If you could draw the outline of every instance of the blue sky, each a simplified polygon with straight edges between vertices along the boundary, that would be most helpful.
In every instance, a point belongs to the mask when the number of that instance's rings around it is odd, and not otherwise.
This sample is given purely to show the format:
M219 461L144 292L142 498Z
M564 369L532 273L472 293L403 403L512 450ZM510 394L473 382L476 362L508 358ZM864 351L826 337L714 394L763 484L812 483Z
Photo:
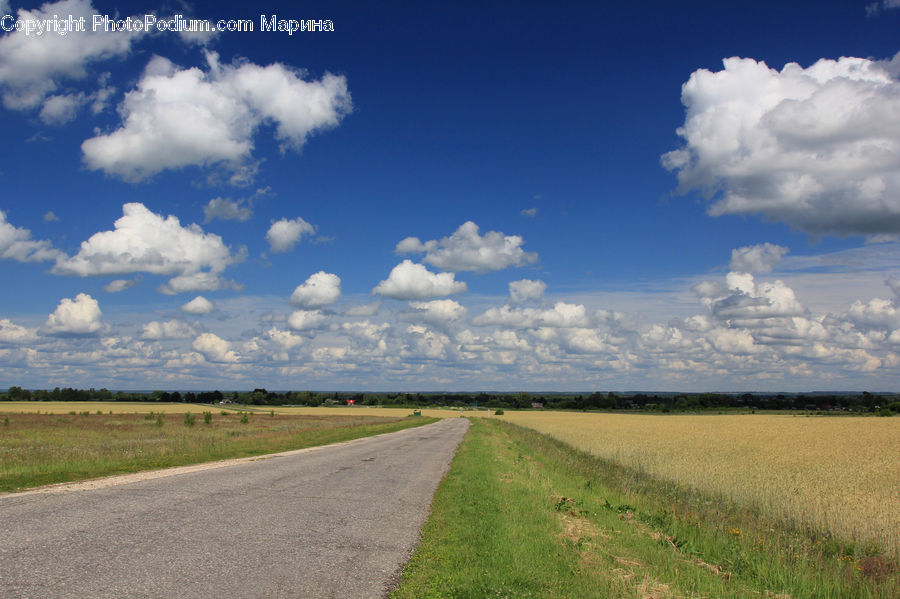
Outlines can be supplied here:
M44 4L0 2L0 127L4 150L0 176L0 386L198 389L540 390L896 390L900 360L900 81L897 2L641 4L372 3L152 4L72 0ZM91 31L94 18L250 20L253 32ZM327 31L261 31L261 17L328 21ZM25 26L52 18L85 17L86 31L26 33Z

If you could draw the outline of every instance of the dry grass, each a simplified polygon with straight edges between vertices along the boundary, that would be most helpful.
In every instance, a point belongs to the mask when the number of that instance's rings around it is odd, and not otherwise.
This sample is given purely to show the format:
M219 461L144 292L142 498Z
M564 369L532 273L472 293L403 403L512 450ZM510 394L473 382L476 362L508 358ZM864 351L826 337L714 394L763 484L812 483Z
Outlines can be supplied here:
M0 403L0 414L25 413L66 414L72 411L78 412L89 411L94 414L98 409L104 413L111 411L116 414L134 413L145 414L149 412L183 414L188 411L197 414L211 410L215 413L230 409L229 405L210 407L206 405L185 403L129 402L16 402L6 401ZM249 409L259 413L268 413L273 410L276 414L295 415L343 416L372 416L390 418L406 417L414 411L409 408L384 408L364 406L317 407L250 406ZM423 417L459 417L461 413L458 409L421 409ZM473 411L465 411L465 415L472 415Z
M829 531L839 537L862 543L873 543L896 558L900 552L900 418L865 418L861 417L817 418L787 415L678 415L668 416L547 412L508 412L501 418L553 436L578 448L663 479L758 508L775 517Z

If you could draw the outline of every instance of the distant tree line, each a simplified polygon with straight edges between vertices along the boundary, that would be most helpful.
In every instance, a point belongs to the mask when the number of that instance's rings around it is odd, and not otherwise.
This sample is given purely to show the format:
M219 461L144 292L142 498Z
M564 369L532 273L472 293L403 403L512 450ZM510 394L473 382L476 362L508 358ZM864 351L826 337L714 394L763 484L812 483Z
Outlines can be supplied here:
M78 401L177 402L213 404L230 403L270 406L285 405L310 406L346 405L347 400L354 400L356 405L402 407L438 407L618 411L692 412L731 409L754 410L787 410L841 412L877 412L887 415L900 412L900 394L846 393L839 394L811 393L807 394L789 393L766 394L762 393L633 393L596 392L588 394L544 393L386 393L297 391L277 392L258 387L252 391L169 391L131 392L89 389L62 388L29 390L14 385L0 396L0 401Z

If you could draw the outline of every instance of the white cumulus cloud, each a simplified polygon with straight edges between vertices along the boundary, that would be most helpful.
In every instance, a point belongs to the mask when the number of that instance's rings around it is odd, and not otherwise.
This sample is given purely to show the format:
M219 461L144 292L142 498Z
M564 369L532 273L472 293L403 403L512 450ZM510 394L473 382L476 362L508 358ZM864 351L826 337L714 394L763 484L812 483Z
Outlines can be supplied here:
M724 69L715 73L702 68L694 72L682 88L682 100L687 109L685 123L678 130L686 145L662 156L663 166L678 173L680 191L699 190L713 198L709 214L758 214L813 234L880 234L900 232L900 82L884 63L862 58L843 57L837 60L822 59L807 68L789 62L780 72L747 57L724 59Z
M319 130L335 127L352 108L345 77L327 74L318 80L306 81L304 72L278 63L262 66L247 62L230 65L220 64L215 52L206 52L207 70L196 68L181 69L165 58L157 56L150 61L135 89L127 93L119 109L124 119L121 127L113 132L86 140L82 145L85 163L91 169L104 171L130 181L142 180L164 170L189 166L222 166L227 170L239 173L253 170L254 135L262 125L273 125L276 137L285 149L300 150L309 135Z
M10 319L0 319L0 342L12 344L26 343L34 341L38 338L36 332L37 331L15 324Z
M53 313L49 315L44 327L45 332L52 335L69 336L94 335L108 328L101 320L101 312L98 302L88 294L80 293L73 299L63 298Z
M521 247L524 242L522 237L515 235L508 235L495 231L489 231L483 237L479 233L479 227L471 220L462 225L449 237L422 243L417 237L409 237L400 241L395 248L396 253L425 253L424 262L445 270L487 272L515 266L522 266L533 263L537 260L537 253L525 252Z
M454 300L448 299L442 299L424 302L420 301L416 302L409 302L413 315L423 320L439 324L462 319L466 313L466 308Z
M295 289L290 298L291 303L306 309L314 309L323 307L334 303L341 295L340 278L334 274L320 271L310 276L306 281Z
M193 340L192 347L195 351L200 352L209 361L213 362L232 363L238 360L237 355L231 349L230 343L223 339L212 333L203 333Z
M432 273L425 266L405 260L393 268L387 279L382 281L373 289L373 293L394 299L409 300L418 300L439 297L467 291L467 286L465 282L456 281L454 273Z
M0 36L0 88L4 104L8 109L21 110L33 109L43 104L41 118L51 121L64 122L72 117L72 113L85 99L59 95L44 101L66 81L81 80L89 75L88 68L91 64L128 54L133 44L143 37L142 33L93 31L91 27L92 15L100 13L89 0L62 0L58 2L46 3L35 9L19 9L16 16L20 20L44 21L57 15L64 19L70 15L76 19L83 17L87 25L86 31L60 35L52 31L39 36L33 33L28 35L23 31L15 31Z
M292 329L300 331L315 329L321 327L327 320L325 316L318 310L296 310L288 318L288 324Z
M197 225L182 226L177 218L171 215L165 218L152 212L139 202L123 205L123 216L114 222L114 230L96 233L81 244L79 251L75 256L58 260L52 271L56 274L81 276L126 274L140 272L174 276L162 290L169 293L204 289L209 290L221 288L230 284L218 275L229 265L237 260L218 235L206 233Z
M83 92L76 94L64 94L51 96L46 99L39 114L40 119L46 124L51 125L63 125L75 119L80 108L90 100Z
M266 337L284 350L289 350L295 348L303 343L303 338L288 331L281 330L276 327L271 327L266 333Z
M509 292L510 302L518 304L531 300L539 300L542 298L547 286L543 281L537 280L522 279L518 281L509 282Z
M190 314L199 315L207 314L214 310L215 308L214 304L203 296L198 296L182 305L180 309L185 312Z
M0 209L0 258L14 260L21 262L37 262L57 259L65 255L61 252L53 248L51 243L46 240L35 241L31 239L31 232L27 229L16 227L7 222L5 213Z
M315 232L315 227L300 217L293 219L288 219L284 218L277 221L273 221L266 234L266 238L272 251L278 253L290 251L293 247L301 238L305 234L311 234Z

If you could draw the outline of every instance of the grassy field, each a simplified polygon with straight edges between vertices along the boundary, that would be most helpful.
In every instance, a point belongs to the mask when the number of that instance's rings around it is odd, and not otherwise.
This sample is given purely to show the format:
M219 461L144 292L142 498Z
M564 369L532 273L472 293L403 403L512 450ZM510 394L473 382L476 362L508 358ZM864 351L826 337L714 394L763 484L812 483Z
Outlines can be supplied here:
M79 413L86 411L121 414L126 413L180 413L190 412L199 414L211 410L215 412L222 410L237 412L246 411L265 413L273 411L277 414L333 416L361 415L388 418L400 418L408 416L413 410L409 408L385 408L364 406L314 407L256 406L247 406L231 404L212 407L203 404L147 402L71 402L5 401L0 403L0 413L27 413L66 414L72 411ZM460 417L461 413L458 409L445 408L445 409L421 409L422 416L434 418ZM463 413L471 416L474 412L469 410Z
M169 406L152 406L155 411L109 413L108 408L129 409L122 406L92 403L83 405L66 405L67 411L56 410L57 406L42 405L41 413L0 411L0 491L10 491L46 484L231 458L256 455L320 445L388 432L432 422L429 418L390 418L360 415L334 415L272 414L268 411L245 413L206 409L180 404ZM0 403L0 410L9 407Z
M578 449L668 481L737 503L791 524L808 527L887 552L895 559L900 558L900 418L844 417L808 417L797 415L652 415L545 412L508 412L500 418L550 435Z
M583 453L545 435L492 419L476 419L435 497L422 540L391 599L482 598L630 598L649 599L689 598L845 599L895 599L900 591L900 574L895 563L879 555L852 552L839 542L783 527L762 516L699 493L689 493L640 472Z

